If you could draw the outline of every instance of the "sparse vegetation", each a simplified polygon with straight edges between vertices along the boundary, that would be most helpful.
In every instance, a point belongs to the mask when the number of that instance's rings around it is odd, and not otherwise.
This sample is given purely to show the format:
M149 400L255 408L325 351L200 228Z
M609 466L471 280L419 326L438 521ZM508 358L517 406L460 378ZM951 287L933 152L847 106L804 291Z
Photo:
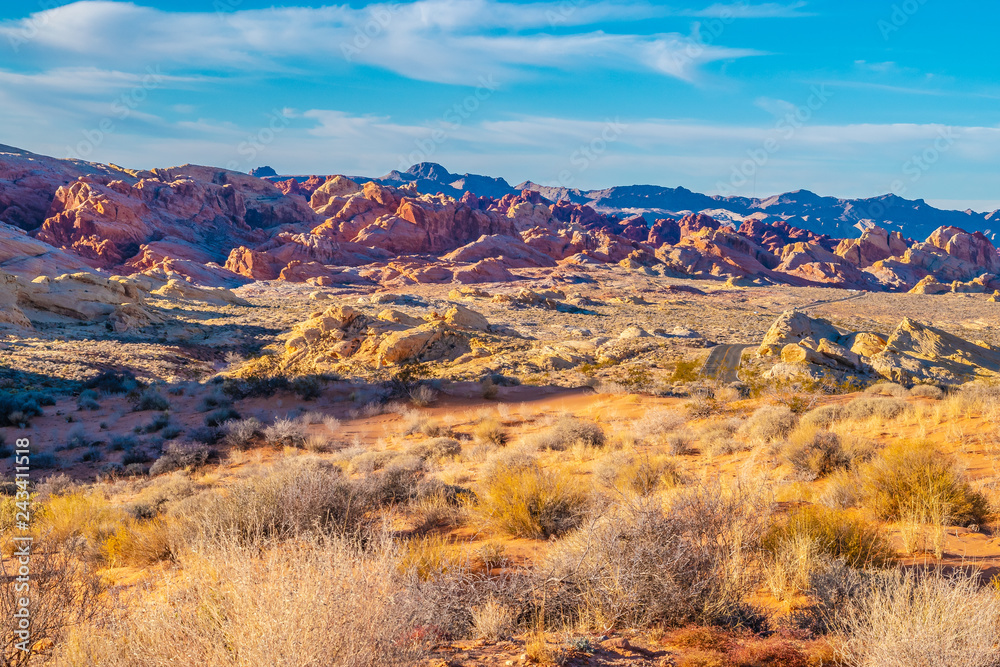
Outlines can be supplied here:
M785 406L776 406L771 405L761 407L754 411L740 429L742 435L752 441L763 443L768 443L785 438L796 425L796 417L792 410Z
M864 504L879 518L887 520L900 520L915 511L925 516L938 516L944 521L960 525L979 524L985 520L989 512L988 503L983 495L972 488L965 480L956 460L926 443L913 443L904 441L889 447L862 468L860 474Z
M587 506L588 497L580 482L561 470L545 470L532 461L518 463L507 461L494 466L481 484L474 508L486 523L503 532L516 536L538 538L546 538L564 533L578 524Z
M606 441L604 430L597 424L572 417L562 417L551 427L530 439L531 445L538 448L559 451L564 450L573 445L598 448L603 447Z

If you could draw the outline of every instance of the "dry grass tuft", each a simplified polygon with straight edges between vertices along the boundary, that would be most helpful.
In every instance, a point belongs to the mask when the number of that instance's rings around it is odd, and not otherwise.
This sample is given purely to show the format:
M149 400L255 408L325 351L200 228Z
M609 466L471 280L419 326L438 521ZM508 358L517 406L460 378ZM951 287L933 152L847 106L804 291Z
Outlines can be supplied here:
M992 667L1000 656L1000 601L995 590L982 587L974 574L959 571L949 576L936 571L892 570L877 577L867 590L844 608L838 618L837 627L848 639L840 645L837 657L848 667L912 667L916 665L941 665L969 667Z
M562 469L544 470L533 462L502 462L494 465L480 485L478 497L473 509L485 522L497 529L514 536L543 539L563 533L577 525L588 504L588 496L579 481Z
M859 470L865 506L883 520L903 520L915 511L928 515L941 514L944 523L951 522L958 525L981 524L990 512L987 499L967 483L956 459L941 452L930 444L901 442L888 448Z

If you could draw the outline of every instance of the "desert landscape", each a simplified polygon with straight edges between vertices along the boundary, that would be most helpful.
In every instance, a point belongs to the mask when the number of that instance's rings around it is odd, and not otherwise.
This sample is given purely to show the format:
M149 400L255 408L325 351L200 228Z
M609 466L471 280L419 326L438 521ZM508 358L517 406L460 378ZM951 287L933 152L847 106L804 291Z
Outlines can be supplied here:
M997 667L1000 662L1000 204L994 197L999 140L992 8L969 14L935 3L724 2L646 3L635 0L419 0L276 6L265 0L77 1L0 9L0 667L457 667L461 666L838 667Z
M497 200L466 193L461 199L334 176L278 181L197 166L131 174L106 165L65 162L9 149L3 155L3 346L4 534L14 535L29 497L34 591L31 650L19 651L16 628L8 625L4 655L9 664L98 665L222 664L607 664L728 665L915 664L932 654L947 664L992 664L996 650L1000 542L994 537L1000 489L998 253L986 235L944 226L919 243L875 227L838 242L798 228L750 219L735 229L701 213L645 224L524 192ZM7 619L14 616L18 541L4 545ZM18 451L30 442L30 491L17 486ZM33 220L24 202L47 188L52 200Z

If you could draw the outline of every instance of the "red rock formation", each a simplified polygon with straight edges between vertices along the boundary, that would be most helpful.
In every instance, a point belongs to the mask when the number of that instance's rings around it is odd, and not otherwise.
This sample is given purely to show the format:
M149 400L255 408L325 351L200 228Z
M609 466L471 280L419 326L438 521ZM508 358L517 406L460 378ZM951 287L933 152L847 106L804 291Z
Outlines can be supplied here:
M654 247L658 247L664 244L674 245L680 241L681 236L679 223L674 219L669 218L665 219L657 219L649 230L646 243Z
M240 245L231 251L225 263L225 268L230 271L257 280L272 280L278 277L280 270L274 260L265 253L254 251Z
M893 256L902 256L907 249L908 245L899 232L890 233L885 229L878 227L871 227L863 232L859 239L845 239L841 241L834 252L860 268L865 268Z

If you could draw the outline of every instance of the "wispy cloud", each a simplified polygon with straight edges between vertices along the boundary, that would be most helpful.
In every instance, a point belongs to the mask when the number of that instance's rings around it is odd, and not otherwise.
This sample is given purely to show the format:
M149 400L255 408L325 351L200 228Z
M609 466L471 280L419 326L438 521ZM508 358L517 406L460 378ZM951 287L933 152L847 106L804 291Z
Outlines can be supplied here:
M800 1L791 3L768 3L754 4L747 2L723 3L716 3L705 9L683 12L683 14L692 16L710 18L794 18L814 15L809 12L801 11L807 6L807 2Z
M665 14L666 10L646 2L595 2L569 6L556 2L517 5L489 0L421 0L408 4L377 4L358 9L347 6L278 8L217 13L170 13L129 3L88 0L41 12L25 19L0 23L0 40L19 40L18 49L40 67L67 67L83 58L94 67L112 69L121 65L123 52L134 65L156 63L166 67L247 72L284 72L316 66L347 68L354 63L379 67L413 79L452 84L474 85L478 77L491 72L508 80L530 76L541 68L575 71L594 69L645 69L689 81L694 79L699 68L708 63L757 55L756 50L701 43L697 35L612 33L586 28ZM32 39L21 40L30 27Z

